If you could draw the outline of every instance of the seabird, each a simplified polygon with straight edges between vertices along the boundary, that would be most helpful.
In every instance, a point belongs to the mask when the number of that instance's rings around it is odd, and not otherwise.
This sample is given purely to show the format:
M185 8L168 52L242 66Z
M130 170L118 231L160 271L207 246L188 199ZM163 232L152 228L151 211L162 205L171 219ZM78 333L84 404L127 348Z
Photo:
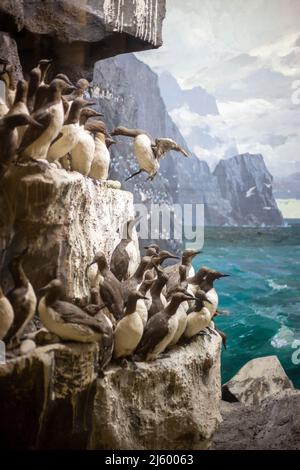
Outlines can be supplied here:
M147 271L144 276L142 283L139 288L139 293L140 293L146 298L142 299L139 299L137 302L136 310L138 314L139 314L141 318L143 323L144 328L148 320L148 309L150 308L152 299L151 300L151 295L149 291L152 285L153 285L154 279L151 273L152 272Z
M144 295L137 291L131 291L128 296L124 317L117 323L114 335L114 350L113 354L115 359L132 356L142 337L144 328L143 327L143 322L137 310L137 301L147 299Z
M113 315L116 320L122 319L123 314L124 302L122 292L121 284L109 268L105 255L102 251L98 251L93 260L87 267L87 269L94 264L97 264L100 277L99 290L101 299L106 306Z
M62 128L64 120L64 114L61 96L61 92L69 86L62 80L58 79L54 79L49 86L47 93L47 100L46 104L31 116L42 125L42 128L36 128L30 125L27 129L25 133L18 151L20 161L42 159L46 159L48 151L52 141L57 137Z
M17 128L29 125L33 127L39 128L42 126L30 116L27 114L14 114L12 115L7 115L0 119L0 177L4 175L7 170L9 166L15 159L18 146L18 135Z
M16 91L16 87L14 78L13 74L14 70L14 67L10 64L5 67L7 68L1 72L0 73L0 80L4 81L5 87L5 102L2 102L2 106L0 108L0 117L4 116L9 111L12 106L14 102Z
M107 131L105 123L102 121L88 121L85 126L85 130L89 132L94 136L95 144L95 149L90 171L88 176L97 180L107 180L109 171L110 159L110 153L107 146L106 140L111 138L110 137ZM114 143L113 139L111 142Z
M39 291L45 294L40 301L38 307L40 318L44 326L51 332L65 340L87 343L92 342L100 342L104 332L101 322L95 317L93 318L77 306L65 301L60 300L63 296L63 290L62 281L55 279Z
M157 279L153 283L150 289L151 303L148 310L148 318L150 318L160 311L167 305L167 301L162 292L162 291L168 280L168 275L161 268L154 265L154 267L157 273Z
M122 292L125 304L127 300L129 293L134 290L138 290L143 280L144 276L145 273L147 269L152 262L150 257L146 256L143 256L134 274L129 278L121 283Z
M29 111L27 106L27 102L28 84L26 80L18 80L15 98L13 105L7 115L24 114L29 115ZM21 126L17 128L18 136L18 146L21 141L26 130L27 126Z
M124 281L134 275L139 258L139 251L133 239L133 232L134 226L140 221L140 217L128 220L124 225L123 231L121 235L122 239L115 248L112 254L110 264L110 268L119 281Z
M183 251L180 262L174 265L168 266L164 269L169 275L169 280L166 287L167 292L171 292L174 286L178 285L180 282L179 268L181 264L182 265L187 267L187 277L192 277L195 273L194 269L192 265L192 261L194 257L201 253L201 250L188 249Z
M141 340L137 348L134 359L139 360L145 359L147 361L153 360L166 349L172 340L176 332L178 325L178 321L175 315L180 303L194 298L190 295L182 292L178 292L173 295L169 304L161 311L157 313L151 318L149 320L146 326Z
M14 312L12 307L9 301L3 292L1 286L0 287L0 340L1 340L5 337L11 326L13 322L14 318Z
M88 104L88 101L81 98L78 98L73 101L68 117L65 121L63 126L58 136L52 143L48 151L47 157L48 161L53 162L63 157L67 154L77 145L79 138L79 123L80 115L82 108Z
M144 171L149 175L148 179L153 180L159 169L160 165L160 161L167 152L173 150L181 153L188 158L188 153L172 139L162 138L156 139L154 140L150 134L140 129L129 129L120 125L119 127L115 128L111 134L112 136L119 135L131 137L134 139L134 153L139 165L139 170L126 179L126 181L139 174Z
M218 296L217 292L214 287L214 281L230 275L224 274L220 272L206 267L202 267L193 277L187 279L189 285L194 293L195 293L200 289L204 291L209 299L210 303L205 304L213 317L217 309L218 305Z
M28 250L27 248L19 254L13 257L9 263L8 266L10 272L14 283L14 286L6 295L14 311L14 321L5 338L5 342L12 344L19 341L24 330L33 317L35 313L37 302L36 296L32 286L23 268L23 260Z
M195 303L187 312L187 322L184 334L185 338L190 338L196 335L202 331L210 325L211 321L211 313L205 305L212 303L210 301L203 290L199 290L195 295L196 299Z

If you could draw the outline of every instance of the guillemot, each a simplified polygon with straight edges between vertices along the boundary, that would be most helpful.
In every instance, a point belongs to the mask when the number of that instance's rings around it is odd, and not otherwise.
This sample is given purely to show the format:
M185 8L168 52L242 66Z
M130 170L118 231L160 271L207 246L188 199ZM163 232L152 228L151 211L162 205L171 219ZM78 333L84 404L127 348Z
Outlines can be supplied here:
M104 332L102 324L98 321L96 317L92 317L75 305L65 301L60 300L63 295L63 286L61 280L55 279L39 291L45 294L39 301L38 310L43 325L51 332L65 340L87 343L88 342L100 342Z
M150 289L151 303L148 310L148 318L150 318L163 309L167 305L167 301L162 292L163 288L166 284L168 280L168 275L158 266L154 265L154 269L156 270L157 274L157 279L153 283Z
M189 285L194 293L197 293L197 291L202 290L206 293L208 300L209 298L210 303L205 304L205 305L211 313L211 316L215 314L218 306L218 295L216 290L214 287L214 281L230 275L224 274L220 272L206 267L202 267L193 277L187 279Z
M38 128L42 126L36 121L28 114L14 114L12 115L7 115L0 119L0 177L4 175L7 170L16 157L17 150L18 146L18 135L17 128L29 125Z
M148 267L151 263L151 258L147 256L143 256L136 270L132 276L126 280L121 283L121 286L123 298L125 303L127 301L129 293L134 290L138 290L143 280L144 276L145 273Z
M187 277L192 277L195 273L194 269L192 265L192 261L194 257L201 253L201 250L188 249L183 251L180 262L175 264L176 265L167 266L165 269L169 276L169 280L166 287L166 292L171 292L173 287L177 285L180 281L179 266L182 265L187 267Z
M117 324L114 335L114 350L113 354L116 359L123 357L128 357L132 356L142 337L144 328L143 326L143 322L137 310L137 301L140 299L145 301L146 297L138 291L131 291L128 296L128 298L124 316Z
M134 153L139 165L139 170L126 179L126 181L139 174L144 171L149 175L148 179L152 180L157 173L160 167L160 161L167 152L173 150L181 153L188 158L188 153L172 139L162 138L154 140L152 136L143 130L139 129L130 129L120 126L113 130L112 136L119 135L131 137L134 139Z
M1 340L5 337L11 326L13 322L14 318L14 312L10 302L4 294L0 285L0 340Z
M87 266L87 269L94 264L97 264L100 276L99 289L101 299L115 318L117 320L121 319L123 315L124 303L121 284L109 268L109 266L104 253L100 251L95 254L94 260Z
M14 311L14 320L10 328L5 337L5 342L13 344L18 343L25 328L33 317L36 309L37 301L35 293L31 284L23 268L23 260L28 251L28 247L19 254L14 256L9 263L8 266L10 272L14 283L14 286L6 295Z
M135 360L144 360L149 361L153 360L166 349L172 340L176 332L178 325L178 321L176 318L175 314L181 302L192 299L194 299L190 294L179 292L173 295L169 304L161 311L157 313L151 318L149 320L146 326L141 340L137 348L135 356L132 358Z
M72 103L68 117L65 121L63 126L59 134L56 139L52 142L47 154L48 161L53 162L63 157L67 154L77 145L79 138L79 122L81 111L89 102L81 98L76 98Z
M105 123L102 121L97 121L93 120L86 123L85 130L89 132L94 136L95 144L95 148L92 162L90 171L88 176L94 179L101 180L107 180L109 171L110 159L110 153L108 149L106 141L110 136L108 133ZM115 141L111 140L111 144Z
M140 217L128 220L124 225L123 231L121 235L123 237L114 250L111 257L110 266L111 270L119 281L124 281L133 276L138 262L139 256L139 252L137 248L136 244L133 239L133 232L134 226L140 221Z
M190 338L196 335L202 331L210 325L211 321L211 313L205 305L211 303L204 291L198 290L195 296L196 298L195 304L187 310L187 322L184 334L185 338Z
M64 114L61 96L62 91L70 86L62 80L58 79L54 79L49 86L47 93L47 97L46 104L31 116L42 125L42 128L37 128L30 125L27 129L24 135L18 152L19 156L19 161L24 161L40 159L46 159L49 148L52 142L58 135L63 126L64 118Z

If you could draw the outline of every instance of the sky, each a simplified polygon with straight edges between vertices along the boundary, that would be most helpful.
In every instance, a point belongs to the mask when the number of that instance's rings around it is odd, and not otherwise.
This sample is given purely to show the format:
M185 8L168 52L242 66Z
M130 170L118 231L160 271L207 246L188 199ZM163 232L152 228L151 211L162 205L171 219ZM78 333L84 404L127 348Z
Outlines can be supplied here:
M136 54L139 58L158 71L167 70L176 78L182 88L188 89L199 85L215 96L221 116L208 116L209 126L216 135L223 132L225 123L229 138L235 141L239 152L262 153L269 169L276 176L288 175L300 170L300 0L222 0L167 0L167 12L163 27L163 45L160 49ZM176 124L180 123L180 112L185 113L185 128L189 119L195 121L195 117L185 108L176 112ZM219 148L217 158L223 158ZM216 160L216 155L211 155L212 162ZM211 157L204 153L207 160Z

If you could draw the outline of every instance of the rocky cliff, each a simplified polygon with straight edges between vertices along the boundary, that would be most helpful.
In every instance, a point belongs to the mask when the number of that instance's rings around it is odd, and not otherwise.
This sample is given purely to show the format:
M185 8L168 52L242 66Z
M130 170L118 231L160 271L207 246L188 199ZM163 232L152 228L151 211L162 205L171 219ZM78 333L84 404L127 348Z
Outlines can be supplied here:
M261 158L249 158L245 156L236 156L235 158L222 161L216 171L212 174L207 163L199 159L191 152L190 159L182 158L176 153L171 153L162 161L160 173L152 182L145 182L145 175L139 175L125 184L124 179L135 171L137 166L132 150L132 144L128 138L118 138L118 144L112 149L112 162L111 177L123 181L124 188L133 192L135 201L172 204L177 203L204 203L206 223L212 225L235 224L267 224L274 225L281 224L282 220L272 195L271 177ZM138 127L146 130L154 136L167 136L172 138L184 147L188 147L178 128L169 115L160 93L157 75L146 65L140 61L131 53L101 61L95 65L93 81L94 91L94 98L98 99L98 107L104 114L108 123L111 128L121 124L130 127ZM250 189L249 182L257 181L257 197L247 204L242 201L239 207L239 197L245 188ZM225 192L221 172L223 171L229 184ZM235 173L240 179L241 190L238 189ZM234 168L231 181L231 172Z
M272 176L266 168L262 155L242 154L226 160L221 160L215 169L214 174L217 178L222 197L230 202L231 208L231 215L239 225L257 225L261 224L272 225L278 225L282 224L283 219L275 201L272 190Z
M143 50L158 47L162 44L162 24L165 14L165 0L129 0L125 2L118 0L88 0L84 1L52 0L44 0L40 2L29 0L3 0L0 6L0 31L8 32L16 42L24 71L28 72L41 58L50 57L54 59L56 73L61 72L67 73L74 78L91 75L94 62L101 58L108 57L126 52Z

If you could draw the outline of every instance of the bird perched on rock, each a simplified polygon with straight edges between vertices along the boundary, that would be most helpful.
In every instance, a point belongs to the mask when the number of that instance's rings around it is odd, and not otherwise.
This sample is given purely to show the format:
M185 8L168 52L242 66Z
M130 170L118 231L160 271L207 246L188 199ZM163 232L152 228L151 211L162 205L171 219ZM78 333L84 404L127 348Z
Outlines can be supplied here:
M107 180L108 176L110 161L110 154L106 143L107 139L110 139L105 123L102 121L88 121L85 126L85 130L89 132L94 136L95 144L95 149L90 171L89 176L94 179L101 180ZM111 138L110 143L115 143Z
M122 293L124 300L125 304L127 300L129 293L133 290L138 290L143 280L144 276L145 273L147 269L152 262L150 257L144 256L141 260L136 270L133 275L125 281L121 282Z
M27 102L28 84L26 80L18 80L15 98L14 102L7 115L25 114L29 115L29 111L27 106ZM25 132L27 126L21 126L17 128L18 136L18 146L19 146Z
M27 105L30 112L37 109L43 105L46 98L46 94L44 91L49 87L45 83L46 76L49 69L51 65L52 61L51 59L43 59L39 61L38 65L31 70L29 74L29 84L27 100Z
M31 115L31 116L43 126L41 128L37 128L31 125L27 128L18 151L20 161L24 161L40 159L46 159L49 148L52 142L58 135L62 128L64 120L64 114L61 96L63 90L70 86L62 80L58 79L54 79L49 86L47 93L46 104L41 108Z
M19 254L14 256L9 263L8 266L10 272L14 283L14 286L6 295L14 311L14 320L9 330L4 338L5 342L13 344L18 343L25 328L33 317L36 309L37 301L35 293L31 284L23 268L23 260L28 251L27 248Z
M187 271L187 277L192 277L195 273L194 269L192 265L192 261L197 255L201 253L201 250L188 249L183 251L180 262L176 264L166 267L165 269L169 276L169 280L166 289L167 292L172 290L173 287L177 285L180 281L179 269L180 265L186 266L187 268L186 273Z
M41 125L30 116L24 113L22 114L17 114L7 115L0 119L0 177L4 175L7 170L12 162L16 159L16 154L18 146L18 135L17 128L24 127L22 126L30 125L34 128L40 129Z
M147 271L146 272L142 283L139 288L139 293L146 298L142 299L138 299L136 309L137 312L140 316L142 320L143 326L144 328L148 320L148 311L151 305L151 301L152 301L150 292L149 291L154 282L154 278L151 272Z
M1 286L0 287L0 340L1 340L5 337L11 326L13 322L14 318L14 312L12 307L9 301L3 292Z
M16 87L14 77L14 67L9 63L5 68L5 69L0 72L0 80L4 82L5 88L5 100L0 102L0 118L8 113L14 102L16 91Z
M134 275L139 258L139 252L137 248L136 244L133 239L133 230L135 226L139 221L140 217L128 220L124 225L123 231L121 235L122 239L115 248L112 254L110 264L110 268L119 281L123 281L129 278Z
M166 284L168 280L168 276L166 272L154 264L154 267L157 273L157 279L155 279L150 289L150 293L151 303L148 310L148 318L150 318L163 309L167 305L167 301L162 292L163 288Z
M156 359L158 355L165 351L175 335L178 325L178 321L175 314L181 302L195 298L190 295L182 292L178 292L173 295L169 304L161 311L157 313L151 318L149 320L146 326L141 340L138 346L133 360L143 360L150 361Z
M198 290L195 296L196 300L194 305L187 310L187 322L184 334L185 338L190 338L198 334L210 325L211 321L211 314L207 307L205 307L205 303L207 304L211 304L210 300L209 300L204 291Z
M131 291L128 296L124 317L117 323L114 335L114 352L113 354L116 359L123 357L128 357L132 356L143 335L143 329L144 329L142 320L137 310L137 301L147 299L144 295L137 291Z
M40 318L44 326L51 332L55 334L64 340L74 341L86 343L91 342L100 342L104 332L101 322L86 313L76 305L60 300L63 296L63 287L61 281L54 279L50 283L40 290L44 295L40 300L38 307Z
M130 137L134 139L134 153L139 165L139 170L126 179L126 181L139 174L144 171L149 175L148 179L153 180L159 169L160 165L160 161L166 153L172 150L174 151L181 152L184 156L188 157L188 153L172 139L164 138L153 139L151 135L140 129L129 129L120 125L119 127L115 128L111 134L113 136L121 135Z
M168 346L173 346L177 344L179 340L182 336L186 328L187 322L187 312L189 308L189 304L188 301L183 301L179 306L175 314L178 321L178 326L173 338ZM193 293L188 290L188 284L186 279L187 267L188 266L180 265L179 268L180 281L179 285L173 287L173 288L169 293L166 300L170 300L174 294L174 293L179 292L188 292L193 298Z
M202 267L193 277L187 279L189 285L194 293L197 293L197 291L202 290L206 293L206 295L210 302L205 305L213 317L218 307L218 296L217 292L214 287L214 281L230 275L224 274L220 272L206 267Z
M81 98L76 98L72 103L69 114L59 134L56 139L52 142L47 154L48 161L53 162L63 157L67 154L77 145L79 138L79 121L82 108L88 104L88 101Z
M93 265L93 264L97 264L100 277L99 291L100 293L101 299L115 318L117 320L121 319L123 315L124 301L122 294L121 284L111 271L110 269L104 253L100 251L95 254L94 260L87 266L87 269Z

